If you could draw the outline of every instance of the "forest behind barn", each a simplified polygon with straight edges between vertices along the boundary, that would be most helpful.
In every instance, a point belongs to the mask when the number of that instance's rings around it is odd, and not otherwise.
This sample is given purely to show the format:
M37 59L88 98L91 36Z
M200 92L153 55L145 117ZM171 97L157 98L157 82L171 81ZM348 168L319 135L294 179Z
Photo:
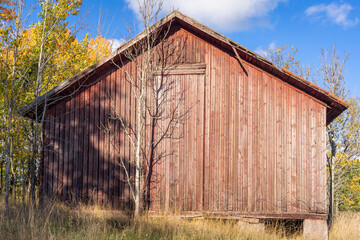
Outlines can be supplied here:
M81 15L81 1L57 1L53 3L46 1L41 4L42 11L39 15L39 21L26 28L22 21L26 15L22 1L14 3L5 1L1 35L1 72L2 76L1 89L2 100L1 105L2 122L0 163L1 183L1 196L4 201L4 214L9 216L13 214L26 214L30 217L38 211L48 211L50 220L54 213L43 205L38 190L42 181L40 171L44 168L42 160L49 151L43 152L44 144L49 144L43 132L45 124L51 124L54 130L57 126L52 122L47 122L48 118L44 110L50 102L35 107L35 121L19 115L19 109L67 79L96 63L102 58L111 55L111 43L100 35L93 38L86 34L83 40L78 40L78 25L70 26L67 17ZM342 211L359 211L359 175L360 168L358 158L359 109L357 99L352 97L347 89L344 70L348 55L342 55L335 49L322 51L322 66L316 74L317 83L322 82L326 90L348 102L350 107L345 113L333 121L327 128L327 157L328 193L330 214L338 214ZM147 130L135 129L118 118L119 124L115 128L122 129L124 133L123 139L134 148L128 153L136 158L126 169L134 168L132 173L135 178L125 179L121 184L130 187L137 178L138 185L128 190L134 205L140 205L146 188L142 180L148 171L142 172L144 168L137 164L137 157L144 153L143 142L138 140L140 135L145 134ZM304 78L309 79L309 69L304 69L294 57L294 52L285 48L269 49L269 58L280 70L284 67L293 71ZM150 106L143 101L140 78L135 81L127 82L139 90L133 97L136 106L132 116L134 120L142 119L145 111L151 111ZM187 109L175 115L184 117L171 118L173 122L182 122L187 120L186 111L193 109L190 102ZM94 130L105 133L111 131L111 125L103 125ZM109 150L112 142L120 140L103 134ZM158 115L153 119L168 118L172 115L169 111L166 115ZM56 115L61 110L56 107L50 111ZM109 111L109 116L117 118L116 112ZM240 57L238 66L240 72L243 64ZM174 135L163 135L170 139L179 137ZM59 97L66 99L71 91ZM54 137L60 139L67 137L59 134ZM123 168L121 162L113 168ZM147 123L138 121L136 127ZM143 53L149 52L150 48L143 49ZM231 204L232 199L227 199L226 203ZM78 169L84 166L71 166ZM137 64L144 66L144 61ZM86 93L82 96L86 100ZM194 60L198 59L195 53ZM9 227L4 223L5 229ZM181 93L178 100L181 101ZM176 126L170 124L164 126ZM116 155L115 150L111 154ZM49 194L47 198L53 198ZM129 73L125 71L124 76ZM78 134L72 137L77 138Z

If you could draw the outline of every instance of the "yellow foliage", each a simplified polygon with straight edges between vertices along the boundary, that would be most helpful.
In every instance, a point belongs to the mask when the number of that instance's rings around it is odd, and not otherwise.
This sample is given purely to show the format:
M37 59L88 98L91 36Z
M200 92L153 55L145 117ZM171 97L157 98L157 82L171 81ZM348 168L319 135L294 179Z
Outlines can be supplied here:
M99 36L94 39L90 39L88 46L87 55L90 62L92 64L96 63L98 61L105 56L106 56L110 55L111 51L111 44L106 38Z
M30 121L17 113L18 109L33 100L36 81L39 63L39 56L41 43L44 44L44 53L46 64L43 73L43 83L40 87L44 93L70 77L93 64L103 57L111 53L111 44L104 38L100 38L90 39L89 34L82 40L76 39L73 33L68 29L66 20L69 15L77 15L79 11L78 7L82 4L82 0L68 0L46 1L41 1L41 6L47 8L48 14L52 16L48 18L46 23L43 18L44 10L39 15L41 20L37 23L32 24L30 28L20 30L20 36L15 38L14 30L10 27L15 25L16 12L13 7L14 2L10 0L0 0L0 44L0 76L2 80L0 83L0 113L4 116L4 121L0 121L0 128L8 127L9 131L8 139L11 139L12 149L12 174L22 174L19 168L25 162L34 154L30 149L29 136L31 129ZM49 30L48 38L44 41L42 33L43 29ZM4 152L4 141L0 141L0 157ZM50 28L50 20L55 22L54 28ZM3 139L3 131L0 131L1 138ZM15 74L11 74L13 69L15 69ZM13 103L9 109L9 102ZM27 171L26 167L21 171Z

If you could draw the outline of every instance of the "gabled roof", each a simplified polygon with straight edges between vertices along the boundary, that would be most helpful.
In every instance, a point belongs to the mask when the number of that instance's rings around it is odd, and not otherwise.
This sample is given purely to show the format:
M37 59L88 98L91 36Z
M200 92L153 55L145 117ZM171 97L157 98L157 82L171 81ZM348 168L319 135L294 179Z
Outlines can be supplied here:
M153 25L150 29L151 32L157 29L176 23L190 30L195 32L203 37L212 41L232 51L234 51L240 62L244 60L278 77L282 80L310 95L324 103L327 107L327 125L338 116L347 109L348 104L336 96L321 88L313 84L285 69L280 70L274 66L271 62L252 51L246 48L226 37L216 32L210 28L185 15L180 12L175 10ZM53 104L61 93L68 89L81 80L101 70L110 65L112 60L121 55L129 48L133 46L145 37L145 33L144 31L122 45L108 57L106 57L97 63L63 82L48 92L39 97L23 108L19 112L23 115L34 119L34 112L37 107L41 109L47 100L48 101Z

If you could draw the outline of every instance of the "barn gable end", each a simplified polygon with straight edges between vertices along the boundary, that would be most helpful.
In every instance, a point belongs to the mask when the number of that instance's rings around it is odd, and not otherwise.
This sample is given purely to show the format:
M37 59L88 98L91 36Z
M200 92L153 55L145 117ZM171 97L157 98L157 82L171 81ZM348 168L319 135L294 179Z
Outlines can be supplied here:
M178 68L167 75L179 82L179 88L185 89L184 109L192 108L182 126L183 132L181 139L167 139L161 147L173 150L173 154L167 156L155 166L151 192L150 210L155 213L173 211L192 214L197 213L225 216L251 216L268 218L327 219L326 176L326 125L348 107L346 103L329 93L288 72L277 69L269 62L247 49L176 11L175 10L154 27L161 27L170 22L173 30L167 39L186 39L185 56ZM46 120L44 124L44 150L42 171L41 189L46 196L55 196L65 201L71 199L108 203L117 208L122 208L131 203L130 193L123 169L119 164L120 158L125 160L125 167L133 174L130 162L133 157L131 144L119 125L114 124L112 134L118 135L118 151L114 150L108 137L100 127L108 123L112 108L116 108L126 122L135 123L136 101L132 93L131 84L125 80L125 72L112 64L122 52L141 38L141 33L137 38L126 43L113 55L81 73L33 102L22 110L23 114L31 117L34 106L48 100L50 105L46 112ZM128 62L121 66L128 72L134 74L134 62Z

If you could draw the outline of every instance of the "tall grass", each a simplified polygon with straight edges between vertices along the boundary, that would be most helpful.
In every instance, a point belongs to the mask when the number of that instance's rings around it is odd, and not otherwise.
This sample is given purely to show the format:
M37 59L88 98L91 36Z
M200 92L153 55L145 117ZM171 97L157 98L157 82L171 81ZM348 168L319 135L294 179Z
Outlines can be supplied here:
M330 238L330 239L349 240L353 240L360 239L360 212L343 212L335 216L333 227L331 229L329 234Z
M155 218L144 216L139 220L135 221L119 211L110 211L98 206L79 206L74 209L67 206L61 203L47 205L40 209L29 211L19 207L10 209L9 216L5 216L1 205L0 208L0 239L69 239L84 239L88 240L95 239L265 239L302 239L301 232L290 236L286 236L282 224L278 225L267 225L267 231L263 233L241 227L233 221L195 219L185 219L172 216L165 218ZM360 225L360 214L350 214L346 213L341 215L335 220L335 224L330 234L331 239L358 239L358 229Z

